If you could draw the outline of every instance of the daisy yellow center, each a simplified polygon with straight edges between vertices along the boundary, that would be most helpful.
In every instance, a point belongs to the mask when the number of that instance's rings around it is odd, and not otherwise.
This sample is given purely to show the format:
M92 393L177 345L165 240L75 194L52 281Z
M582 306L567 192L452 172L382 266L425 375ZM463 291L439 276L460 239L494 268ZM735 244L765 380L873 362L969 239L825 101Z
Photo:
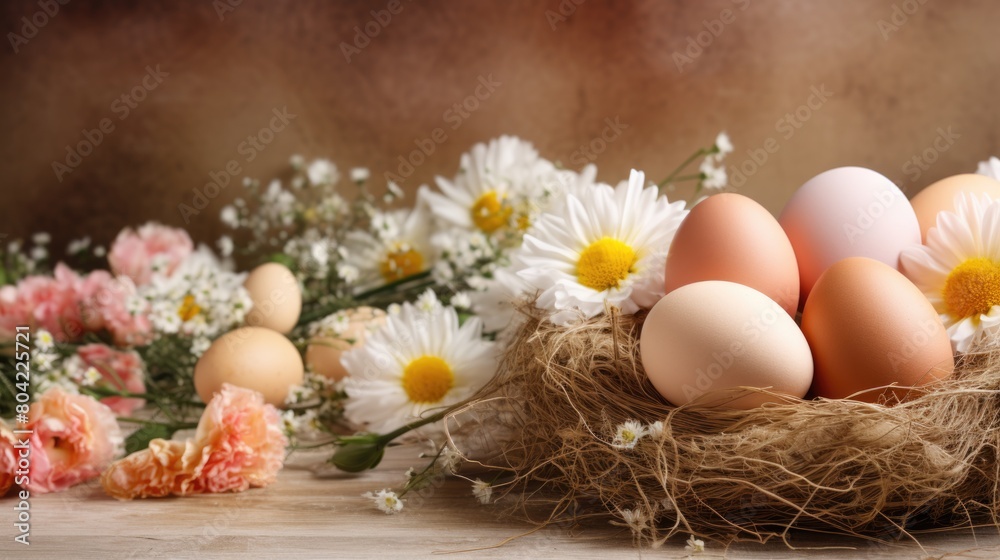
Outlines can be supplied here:
M189 294L185 296L181 304L178 309L178 316L185 322L195 318L201 311L201 307L196 302L195 297Z
M598 291L603 291L613 288L617 288L630 274L637 260L637 255L633 248L620 240L608 237L604 237L591 244L581 252L577 265L577 277L580 284Z
M454 377L451 367L442 358L435 356L425 355L410 362L404 369L402 380L402 386L411 402L432 404L441 401L454 385Z
M506 205L496 192L491 190L486 192L477 199L470 210L473 223L481 230L486 233L491 233L507 224L513 211L513 209Z
M946 280L942 295L950 314L954 316L964 318L988 313L994 305L1000 305L1000 264L986 258L978 257L966 260L952 270Z
M384 279L389 282L401 279L418 273L422 271L424 266L424 260L422 254L413 249L400 249L387 254L385 259L380 266L380 272Z

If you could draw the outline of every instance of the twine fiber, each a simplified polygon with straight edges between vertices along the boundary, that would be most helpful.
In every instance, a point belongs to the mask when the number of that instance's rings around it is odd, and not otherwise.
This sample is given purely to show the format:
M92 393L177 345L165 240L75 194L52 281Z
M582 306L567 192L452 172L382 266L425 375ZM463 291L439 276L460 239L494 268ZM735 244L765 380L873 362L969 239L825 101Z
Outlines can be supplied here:
M497 377L460 412L486 412L505 438L491 459L482 463L498 471L493 493L511 505L509 513L525 514L534 506L544 506L550 521L597 519L631 527L637 540L656 545L677 534L691 534L718 541L783 539L787 543L791 528L882 540L910 537L920 531L995 525L1000 499L998 488L1000 432L1000 350L980 350L959 360L955 376L892 407L850 400L792 399L746 411L720 408L717 401L676 407L664 401L645 376L637 348L643 316L622 316L613 312L570 327L557 326L527 305L520 311L525 317L503 357ZM661 435L642 437L632 450L612 445L617 425L629 420L664 423ZM740 389L728 396L733 399L755 389Z

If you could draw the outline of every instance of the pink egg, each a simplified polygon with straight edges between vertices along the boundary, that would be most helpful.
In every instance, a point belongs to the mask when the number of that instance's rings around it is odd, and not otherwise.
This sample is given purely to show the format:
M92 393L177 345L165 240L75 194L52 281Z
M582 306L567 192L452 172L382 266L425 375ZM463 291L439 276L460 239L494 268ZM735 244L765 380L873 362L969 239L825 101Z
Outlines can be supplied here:
M833 264L847 257L866 257L880 261L898 270L901 250L921 242L920 226L914 211L906 197L889 179L874 171L858 167L841 167L824 172L812 178L798 189L786 206L779 220L795 252L800 276L800 302L804 302L818 278Z

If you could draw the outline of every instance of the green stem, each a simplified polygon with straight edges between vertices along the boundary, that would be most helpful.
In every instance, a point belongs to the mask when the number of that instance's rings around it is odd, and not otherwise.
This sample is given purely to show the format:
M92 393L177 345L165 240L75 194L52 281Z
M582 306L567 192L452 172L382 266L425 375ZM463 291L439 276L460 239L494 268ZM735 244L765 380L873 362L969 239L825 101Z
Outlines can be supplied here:
M712 149L701 148L692 154L686 159L664 179L656 185L661 188L675 180L678 174L682 171L696 159L699 157L713 153Z
M128 417L117 417L116 419L121 422L135 423L145 425L161 425L172 429L175 431L180 430L197 428L198 424L196 423L169 423L159 422Z
M363 303L369 299L382 294L395 291L399 287L418 280L429 278L432 272L431 270L426 270L357 294L352 297L352 300ZM299 320L296 326L302 326L327 316L344 308L343 302L337 302L319 307L301 315Z
M413 430L438 421L442 419L454 410L456 407L449 407L433 415L409 423L393 431L378 437L378 444L384 446L401 436Z

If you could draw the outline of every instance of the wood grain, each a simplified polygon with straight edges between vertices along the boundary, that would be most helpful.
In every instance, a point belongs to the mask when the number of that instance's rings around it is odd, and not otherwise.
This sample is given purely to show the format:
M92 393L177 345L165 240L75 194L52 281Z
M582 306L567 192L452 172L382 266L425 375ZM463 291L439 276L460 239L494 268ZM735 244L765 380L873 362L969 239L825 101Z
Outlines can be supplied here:
M475 500L466 481L452 477L429 489L418 499L410 499L402 513L387 517L360 496L365 492L400 485L407 467L421 465L420 448L405 446L391 449L379 469L359 475L316 476L310 468L323 462L324 454L295 454L271 487L235 494L118 502L106 497L97 483L81 485L63 493L36 497L31 500L32 523L30 548L13 542L13 499L0 500L0 558L105 559L246 558L547 558L566 557L607 560L623 558L687 558L682 537L654 551L635 547L627 533L614 526L548 527L489 549L535 528L524 522L501 518L495 506L482 506ZM913 558L1000 558L1000 537L995 530L983 529L974 535L968 532L930 535L922 539L924 550L910 543L892 546L809 535L792 535L791 542L798 549L790 550L782 544L739 543L726 549L711 543L697 558Z

